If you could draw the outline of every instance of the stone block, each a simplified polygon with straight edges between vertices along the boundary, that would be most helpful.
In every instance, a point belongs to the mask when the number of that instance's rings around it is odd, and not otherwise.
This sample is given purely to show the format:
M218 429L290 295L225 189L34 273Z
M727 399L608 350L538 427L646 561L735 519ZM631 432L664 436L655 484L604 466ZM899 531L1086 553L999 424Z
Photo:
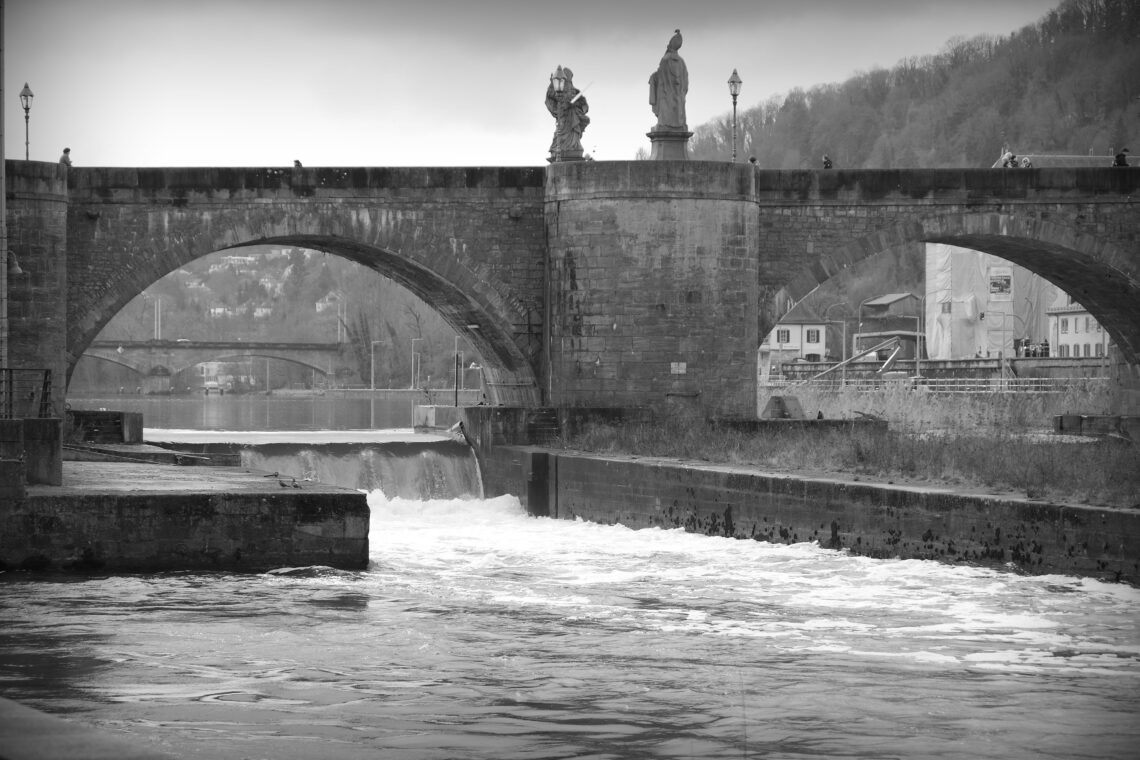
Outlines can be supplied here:
M1074 414L1064 414L1060 415L1055 415L1053 419L1053 425L1054 433L1060 434L1079 435L1081 426L1081 416Z
M770 397L760 415L760 419L806 419L798 398L791 396L777 396Z
M21 418L14 419L0 419L0 458L19 459L24 456L24 444L23 440L24 432L23 422Z
M1080 431L1082 435L1101 436L1107 435L1116 431L1119 424L1119 417L1103 415L1082 415L1081 420Z
M122 412L122 443L144 443L144 436L143 432L144 422L143 414L139 412Z
M23 423L27 483L31 485L62 485L62 421L58 418L24 418Z
M18 459L10 458L0 458L0 503L12 503L24 499L26 492L26 475L24 462Z

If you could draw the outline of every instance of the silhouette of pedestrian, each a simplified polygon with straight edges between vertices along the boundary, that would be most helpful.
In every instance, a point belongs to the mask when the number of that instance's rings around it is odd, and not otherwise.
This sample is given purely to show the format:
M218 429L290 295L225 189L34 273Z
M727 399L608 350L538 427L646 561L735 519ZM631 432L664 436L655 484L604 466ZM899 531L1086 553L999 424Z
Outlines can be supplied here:
M294 160L294 167L297 168L302 168L302 164L300 160Z
M825 154L822 159L823 163L823 169L831 169L833 166L832 160Z
M58 163L65 165L70 166L72 165L72 160L70 156L70 147L65 147L61 156Z
M1121 152L1117 153L1114 158L1113 167L1128 167L1127 156L1129 151L1126 147Z

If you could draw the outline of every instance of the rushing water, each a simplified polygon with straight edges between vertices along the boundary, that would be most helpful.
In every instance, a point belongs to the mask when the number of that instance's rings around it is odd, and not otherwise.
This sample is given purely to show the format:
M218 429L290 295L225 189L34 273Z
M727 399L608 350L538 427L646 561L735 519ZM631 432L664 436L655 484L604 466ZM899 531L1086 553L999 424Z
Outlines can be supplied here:
M489 758L1136 758L1140 740L1140 590L1070 577L1033 577L926 562L871 560L800 544L791 546L528 517L515 500L391 501L373 492L370 569L354 573L310 568L255 576L177 574L32 582L10 575L0 588L0 692L36 707L133 736L186 758Z

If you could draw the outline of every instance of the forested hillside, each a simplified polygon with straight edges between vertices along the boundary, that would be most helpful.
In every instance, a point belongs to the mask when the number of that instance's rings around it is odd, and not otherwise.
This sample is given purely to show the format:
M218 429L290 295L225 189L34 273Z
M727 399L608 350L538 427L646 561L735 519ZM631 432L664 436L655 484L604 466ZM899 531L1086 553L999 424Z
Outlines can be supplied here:
M1017 154L1044 153L1109 155L1126 146L1140 146L1140 3L1136 0L1065 0L1035 24L1009 34L950 40L940 53L901 60L891 68L861 73L841 83L825 84L780 95L738 113L738 155L755 157L763 169L817 168L826 153L838 168L938 168L991 166L1006 144ZM690 145L693 159L724 160L732 153L732 117L697 127Z

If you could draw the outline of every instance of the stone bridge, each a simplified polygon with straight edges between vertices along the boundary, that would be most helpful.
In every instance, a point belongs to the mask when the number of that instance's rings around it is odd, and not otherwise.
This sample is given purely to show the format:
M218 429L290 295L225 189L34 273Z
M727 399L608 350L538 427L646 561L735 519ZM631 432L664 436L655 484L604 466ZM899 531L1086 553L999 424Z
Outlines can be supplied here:
M8 161L8 243L26 274L9 282L11 364L49 367L65 377L111 317L139 292L167 273L211 252L257 244L300 246L340 255L403 284L429 304L479 351L491 403L566 406L682 405L710 414L755 415L755 358L759 340L789 305L862 259L903 247L939 242L991 253L1034 271L1071 293L1106 327L1129 364L1140 358L1140 168L994 169L846 171L759 171L747 164L677 161L561 163L542 168L70 168L36 162Z
M126 367L143 376L149 375L159 367L172 376L204 362L215 361L235 361L256 358L269 358L288 362L312 369L324 375L332 374L335 369L332 364L345 346L337 343L291 343L251 341L247 342L177 340L120 341L95 340L84 350L84 355Z

